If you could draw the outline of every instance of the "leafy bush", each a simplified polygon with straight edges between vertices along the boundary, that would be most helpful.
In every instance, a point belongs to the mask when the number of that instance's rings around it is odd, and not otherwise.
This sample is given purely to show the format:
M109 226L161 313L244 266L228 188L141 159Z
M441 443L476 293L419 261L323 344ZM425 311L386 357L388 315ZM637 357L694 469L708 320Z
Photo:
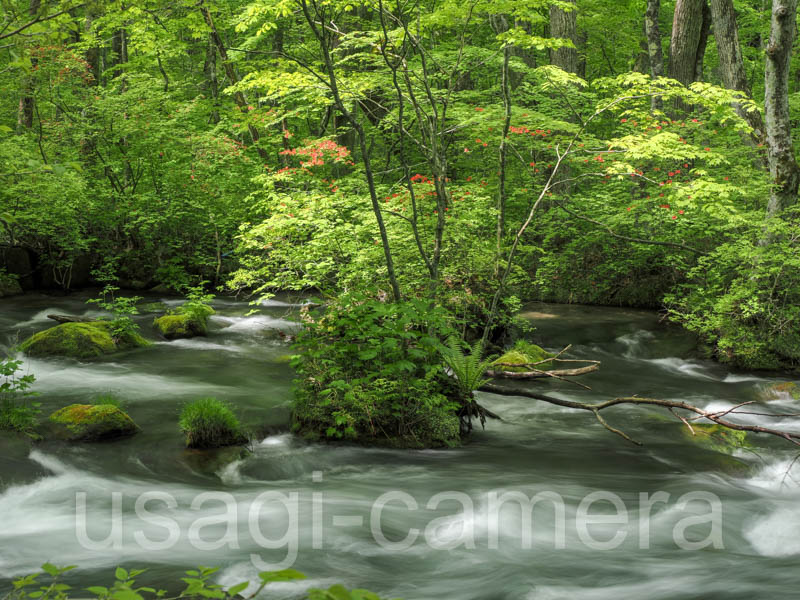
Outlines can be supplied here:
M34 374L18 375L22 365L22 361L8 357L0 361L0 429L17 431L25 433L32 434L37 422L37 417L40 411L38 403L30 402L35 393L28 390L35 380Z
M202 285L207 282L202 282L197 286L187 288L186 301L178 308L178 312L204 323L208 317L214 314L214 310L209 303L214 299L214 295L205 292Z
M131 319L131 315L136 315L139 311L136 305L142 298L137 296L131 297L117 297L114 293L120 289L114 285L107 284L102 291L100 298L92 299L88 300L89 303L93 303L110 312L114 315L111 325L112 336L117 340L129 338L138 334L139 328Z
M305 312L305 326L298 336L295 346L297 353L292 362L297 371L293 417L294 430L309 438L336 439L414 447L451 445L459 442L458 403L453 401L458 395L453 388L453 382L444 371L440 354L441 340L452 334L444 311L419 300L387 303L362 295L350 295L333 302L318 316Z
M800 368L800 257L796 251L797 242L800 238L800 209L786 214L786 219L774 220L768 232L770 244L760 243L765 232L760 228L754 228L735 240L721 245L713 252L699 260L697 266L689 274L690 281L665 298L672 318L699 335L721 361L752 369Z
M44 563L41 572L27 575L13 581L13 590L5 597L9 600L66 600L74 596L95 598L99 600L153 600L165 597L168 591L136 585L136 578L143 574L146 570L116 568L114 582L109 586L91 586L73 595L71 586L62 582L63 575L74 569L74 566L58 567L49 563ZM248 598L255 598L271 583L305 580L305 575L293 569L260 572L257 582L244 581L227 588L212 582L211 577L220 569L201 566L186 572L186 576L180 579L187 585L181 592L171 598L175 600L187 600L197 598L228 600L238 597L252 586L253 590L247 593ZM308 593L307 600L381 600L376 594L362 589L349 590L343 586L337 584L325 590L312 588Z
M179 420L179 427L186 437L186 446L192 448L213 448L241 444L246 442L247 438L244 433L237 417L229 405L215 398L202 398L186 404L182 409Z

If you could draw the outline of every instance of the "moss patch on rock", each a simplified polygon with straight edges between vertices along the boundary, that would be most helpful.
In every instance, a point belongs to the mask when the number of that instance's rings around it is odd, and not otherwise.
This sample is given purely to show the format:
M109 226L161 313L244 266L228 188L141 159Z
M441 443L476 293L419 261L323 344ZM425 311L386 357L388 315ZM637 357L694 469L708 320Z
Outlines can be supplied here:
M681 427L681 431L686 438L708 449L727 454L731 454L736 450L742 448L747 447L747 432L730 429L718 424L704 424L692 423L692 427L694 434L685 426Z
M492 363L494 369L511 372L524 372L531 371L533 368L524 366L545 361L540 364L535 365L534 369L543 370L549 370L554 368L554 363L545 359L554 357L554 354L547 351L539 346L523 340L518 340L513 348L506 352ZM518 366L500 366L502 365L520 365Z
M132 435L138 432L139 428L134 422L129 415L116 406L109 404L94 405L84 404L74 404L63 408L51 414L49 419L56 429L56 436L72 441L99 441Z
M4 277L2 272L0 274L0 298L19 295L23 293L23 290L16 278Z
M118 351L150 345L147 341L137 334L126 334L118 338L113 337L111 323L103 320L93 322L76 322L64 323L37 333L26 340L20 345L20 349L27 355L37 357L48 357L55 356L79 358L94 358L110 354Z
M200 336L206 336L208 332L205 320L186 314L168 314L154 319L154 326L161 335L170 340L174 339L189 338Z
M786 398L787 396L795 400L800 400L800 386L793 382L783 382L771 385L764 389L763 394L767 399Z

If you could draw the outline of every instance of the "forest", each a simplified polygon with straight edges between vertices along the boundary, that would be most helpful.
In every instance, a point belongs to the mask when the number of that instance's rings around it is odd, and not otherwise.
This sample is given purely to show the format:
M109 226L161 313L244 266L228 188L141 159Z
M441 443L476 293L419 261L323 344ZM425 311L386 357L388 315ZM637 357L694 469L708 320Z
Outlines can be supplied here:
M800 69L797 0L91 0L1 0L0 7L0 516L0 593L16 600L196 598L622 598L770 598L794 594L791 560L800 554L800 421L800 172L794 142L800 135ZM647 494L679 497L659 510L642 501ZM613 534L613 511L639 519ZM667 568L653 560L672 560L680 572L672 589ZM712 570L735 567L724 586Z

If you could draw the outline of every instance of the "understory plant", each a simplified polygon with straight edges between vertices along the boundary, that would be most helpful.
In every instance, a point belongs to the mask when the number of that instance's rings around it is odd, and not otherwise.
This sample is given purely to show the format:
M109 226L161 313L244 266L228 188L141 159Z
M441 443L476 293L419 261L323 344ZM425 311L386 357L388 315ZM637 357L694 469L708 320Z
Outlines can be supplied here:
M735 239L721 245L711 253L699 259L697 266L690 271L688 280L665 298L672 318L699 335L711 353L720 360L745 368L757 369L800 368L800 257L796 250L800 235L800 208L786 212L784 218L772 220L767 229L753 227Z
M98 305L101 308L110 312L114 317L111 323L111 331L115 341L127 339L138 334L139 328L137 324L132 320L131 316L139 313L136 303L140 301L143 297L135 296L130 297L120 296L116 296L115 292L119 291L119 287L109 284L107 284L103 289L99 298L91 299L86 302Z
M218 567L199 567L187 571L179 580L186 585L178 594L168 595L166 590L137 585L135 580L147 570L116 567L114 582L108 586L93 585L79 591L63 581L66 574L73 570L75 566L58 567L50 563L43 563L40 572L27 575L13 581L13 590L4 596L4 600L65 600L76 597L87 597L99 600L151 600L168 598L168 600L186 600L199 598L223 600L230 600L243 597L256 598L269 584L305 580L305 575L293 569L260 572L256 581L244 581L228 587L214 583L212 577L219 571ZM378 595L363 589L349 590L338 583L326 589L310 589L305 597L309 600L381 600Z
M186 446L192 448L213 448L246 443L247 439L238 418L229 404L215 398L208 397L195 400L185 405L181 411L179 419L179 426L185 437Z
M36 394L29 389L35 380L35 375L29 374L21 375L22 361L9 357L0 360L0 429L16 431L28 434L32 434L37 422L37 417L40 412L39 404L31 400Z

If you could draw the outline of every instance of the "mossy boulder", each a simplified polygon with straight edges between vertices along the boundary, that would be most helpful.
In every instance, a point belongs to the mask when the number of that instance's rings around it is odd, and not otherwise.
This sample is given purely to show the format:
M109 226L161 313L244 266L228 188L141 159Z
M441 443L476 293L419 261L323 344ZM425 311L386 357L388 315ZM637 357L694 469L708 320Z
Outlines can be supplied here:
M543 370L549 370L554 368L554 362L545 360L554 357L554 354L550 353L539 346L523 340L519 340L513 348L506 352L492 363L493 370L512 372L524 372L531 371L533 368L524 366L545 361L540 364L535 365L534 369ZM518 366L506 366L508 365L520 365Z
M102 321L92 322L71 322L62 324L37 333L26 340L20 345L20 349L27 355L37 357L49 357L54 356L80 358L94 358L133 348L146 346L150 343L137 334L126 334L114 338L111 322Z
M800 386L793 382L782 382L768 386L768 387L763 390L763 396L768 399L790 398L796 400L800 400Z
M116 406L109 404L92 405L84 404L72 404L51 414L49 419L55 430L57 437L71 441L99 441L132 435L138 432L139 428L134 422L129 415Z
M206 320L193 315L176 313L177 314L169 314L158 317L154 320L154 326L160 334L169 340L184 338L190 338L198 336L206 336L208 332Z
M23 293L22 287L16 278L6 277L2 277L2 273L0 273L0 298L19 295Z
M188 302L173 311L154 320L154 326L165 338L170 339L190 338L198 336L206 336L208 332L207 323L208 317L216 313L210 305L192 303Z

